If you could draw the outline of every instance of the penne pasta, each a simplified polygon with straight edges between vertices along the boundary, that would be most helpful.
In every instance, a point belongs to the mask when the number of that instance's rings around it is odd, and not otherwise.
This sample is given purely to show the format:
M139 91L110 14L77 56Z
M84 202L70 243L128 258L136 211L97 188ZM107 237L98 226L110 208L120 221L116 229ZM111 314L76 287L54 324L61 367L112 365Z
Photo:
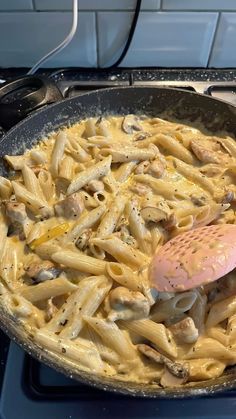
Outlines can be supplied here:
M113 365L118 365L120 362L120 358L118 354L113 350L103 343L102 339L101 338L91 327L87 326L86 328L89 339L93 342L97 349L101 357L101 359Z
M25 165L22 168L22 174L24 182L26 189L34 195L41 199L43 202L45 199L45 198L39 182L36 176L31 168Z
M169 356L173 357L173 358L177 357L177 351L176 346L172 338L171 331L170 333L166 327L162 324L154 322L148 319L132 321L120 321L119 324L137 334L142 336L147 339L155 345L158 351L163 352Z
M130 162L121 164L114 174L116 181L121 183L126 181L131 174L136 165L137 161L132 161Z
M131 290L136 291L142 291L143 288L142 279L139 278L137 274L132 271L129 267L121 263L109 262L106 265L106 270L109 276L119 284Z
M152 188L154 192L162 196L163 198L171 200L181 200L188 199L188 198L187 194L180 191L173 185L172 184L161 179L156 179L149 175L145 174L143 175L135 175L133 179L138 182L144 183Z
M230 204L217 204L213 203L211 204L196 208L177 209L176 213L176 217L179 218L187 217L192 216L193 220L193 227L197 228L205 226L209 224L220 216L220 214L226 210L230 207Z
M91 243L95 244L97 246L111 255L119 262L127 264L130 267L137 268L144 264L148 262L148 258L142 253L136 249L132 248L117 237L115 236L111 236L104 239L97 238L91 239Z
M226 347L228 346L230 341L229 337L226 333L226 332L222 327L218 326L214 327L209 328L207 332L208 336L216 340Z
M50 169L51 173L54 178L58 177L59 169L59 165L62 159L67 141L67 136L65 131L60 131L57 136L54 145L51 158L51 164Z
M66 150L73 158L75 160L81 163L86 162L91 159L91 158L87 152L85 151L83 147L81 147L80 142L75 139L76 138L71 138L68 143L67 146Z
M88 256L81 252L75 251L66 250L64 251L60 251L55 253L51 256L52 260L67 267L72 268L78 270L82 272L89 273L96 275L100 275L105 273L106 261L98 260L92 257Z
M63 243L72 242L76 242L84 231L92 227L98 222L105 211L105 206L100 206L94 209L89 212L83 212L78 222L76 222L63 241Z
M115 163L120 163L136 161L151 160L155 158L156 154L154 150L152 149L142 150L144 149L130 148L126 147L123 149L114 149L110 148L106 149L106 148L101 149L100 154L105 157L112 155L112 162Z
M9 239L5 239L5 243L3 249L2 248L1 269L0 267L1 276L8 288L12 290L17 286L18 260L17 250L13 247L12 246L13 242Z
M101 373L103 370L103 364L98 352L94 349L93 349L81 344L75 343L70 340L63 340L58 337L52 333L41 330L36 330L34 337L35 341L41 346L44 347L49 344L50 348L61 356L69 357L71 359L76 362L85 369L89 369L96 373Z
M31 211L36 215L40 215L47 218L53 215L53 209L43 200L39 197L36 196L32 193L28 191L25 187L14 181L12 181L12 185L17 199L25 204L27 208Z
M151 254L151 236L150 231L146 228L145 223L140 214L140 213L139 209L137 205L137 201L132 201L127 203L126 208L128 214L129 226L132 236L137 240L140 250L149 255Z
M155 253L173 237L193 229L214 224L235 224L235 165L236 149L235 140L224 133L210 135L197 121L197 129L185 123L142 115L129 114L121 116L96 116L63 128L43 139L30 150L19 156L4 156L13 171L8 179L0 175L0 305L25 333L50 355L51 359L64 358L63 362L90 376L94 374L141 386L157 387L194 386L194 382L220 377L228 366L236 366L236 274L234 270L218 280L209 281L187 291L180 285L176 292L159 292L150 281L150 262ZM220 245L216 257L224 263ZM179 257L185 257L181 250ZM196 250L193 244L192 255Z
M215 191L215 187L211 180L201 173L198 169L191 166L175 158L173 160L174 165L178 172L182 174L184 176L191 181L196 183L200 185L201 187L212 195L213 195Z
M25 157L27 156L21 155L13 156L5 155L4 158L10 166L12 169L17 170L22 170L22 169L25 164L29 166L34 166L35 164L36 163L32 161L32 159Z
M125 205L127 199L122 197L117 196L107 210L100 223L97 229L96 237L103 238L112 234L122 213L123 213Z
M215 339L200 337L194 345L189 351L184 358L188 360L189 359L197 359L206 358L206 352L208 356L226 363L226 365L232 365L235 363L236 355L236 351L231 351Z
M89 326L93 328L98 335L102 338L102 340L122 357L126 360L130 361L136 358L136 353L134 348L132 344L124 334L114 322L110 322L103 319L95 318L84 316L84 319Z
M65 181L69 181L69 182L73 179L74 173L74 162L73 158L69 156L65 156L61 162L59 168L59 177Z
M105 280L104 275L99 277L88 277L80 281L75 291L71 293L64 303L53 317L47 324L45 327L49 330L55 333L60 333L70 320L71 323L78 315L82 308L84 304L90 297L91 292L95 291L96 287L102 284Z
M101 281L94 282L95 286L94 287L87 296L86 300L85 300L84 304L80 305L78 304L78 300L76 300L77 304L73 312L73 317L69 321L65 328L61 331L60 336L64 338L68 338L73 339L77 337L83 327L84 323L83 316L93 316L101 304L108 293L111 287L111 282L108 282L104 276Z
M236 296L234 295L230 297L214 304L211 308L206 321L206 327L208 328L214 326L218 324L227 318L231 317L232 315L236 313Z
M204 358L202 359L193 359L188 361L190 380L193 381L199 381L216 378L220 376L223 372L225 368L225 363L220 361L213 358Z
M196 292L197 297L194 303L191 308L190 308L188 313L189 315L193 320L195 325L199 331L200 335L204 332L205 326L205 322L207 307L207 296L205 295L200 294L200 292Z
M182 293L177 293L177 295L172 298L165 301L155 303L157 305L153 307L153 311L151 315L151 318L153 321L160 322L164 321L172 317L174 317L186 312L191 309L197 298L197 294L193 291L190 291Z
M45 323L45 315L44 311L39 309L29 301L23 297L17 294L12 294L8 293L7 296L5 294L5 303L9 312L11 312L13 316L16 316L22 320L27 328L26 320L30 321L31 327L34 326L37 328L43 327Z
M43 191L44 197L47 201L51 203L55 198L55 192L56 194L55 188L55 184L53 180L50 172L43 169L39 171L38 178L39 183L42 191Z
M7 179L1 176L0 177L0 198L3 200L11 199L10 198L12 194L13 190L11 182Z
M90 167L84 171L78 174L76 178L72 181L67 190L68 195L73 193L79 190L84 186L90 182L91 180L98 179L106 175L109 171L110 170L111 158L109 155L108 157L104 159L96 164Z
M39 301L54 297L71 292L77 289L77 286L72 283L65 278L61 277L54 279L45 281L36 285L28 286L23 286L18 290L19 294L25 298L33 303Z
M171 135L157 134L156 135L152 137L152 143L156 144L160 146L172 155L187 163L192 165L194 162L194 158L190 151L185 148L181 143L172 136Z
M8 225L5 213L5 211L3 208L3 206L1 206L0 209L0 238L1 236L0 245L0 255L3 256L4 252L4 250L7 238L8 229ZM0 262L1 264L1 260Z

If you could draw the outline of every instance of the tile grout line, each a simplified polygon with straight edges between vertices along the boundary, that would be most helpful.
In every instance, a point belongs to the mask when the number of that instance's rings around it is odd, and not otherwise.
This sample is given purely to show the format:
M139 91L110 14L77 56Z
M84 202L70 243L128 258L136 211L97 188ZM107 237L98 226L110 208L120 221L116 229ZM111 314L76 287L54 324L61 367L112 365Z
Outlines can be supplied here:
M199 9L195 10L187 9L163 9L163 0L161 0L160 7L159 9L142 9L142 12L147 12L162 11L168 13L193 13L191 14L200 13L236 13L236 8L227 10L226 9L222 10L211 9L205 10L207 9ZM4 9L6 10L0 10L0 14L5 13L24 13L36 11L35 12L51 13L56 12L54 13L69 12L72 10L70 9L37 9L35 5L35 1L33 0L32 1L33 9L20 9L10 10ZM122 12L127 13L132 12L132 9L96 9L98 10L90 9L80 9L80 12L88 12L93 13L104 12L109 13L118 12Z
M35 0L30 0L32 1L33 11L37 11Z
M96 67L99 68L100 66L100 56L99 52L100 52L99 44L98 27L98 13L96 10L95 15L95 28L96 44L96 48L97 60Z
M217 35L219 27L219 25L221 17L221 12L218 13L218 14L215 30L212 41L207 62L206 68L209 68L209 64L211 60L213 53L214 48Z

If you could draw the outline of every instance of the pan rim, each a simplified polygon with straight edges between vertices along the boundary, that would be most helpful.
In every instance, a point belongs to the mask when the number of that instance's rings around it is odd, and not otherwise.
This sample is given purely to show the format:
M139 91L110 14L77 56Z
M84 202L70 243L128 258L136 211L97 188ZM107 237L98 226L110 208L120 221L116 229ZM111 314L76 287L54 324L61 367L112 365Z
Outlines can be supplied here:
M62 363L59 355L51 351L42 348L27 336L22 336L21 332L26 333L22 324L19 328L19 323L7 311L4 306L0 306L0 328L14 341L22 348L36 359L41 362L70 377L86 384L111 393L142 398L173 399L193 398L213 395L228 390L236 388L236 372L233 374L225 374L217 379L199 382L192 386L186 386L175 389L164 389L150 385L136 384L127 381L113 380L108 380L101 376L95 376L91 373L87 373L73 365L74 371L69 367L72 363L64 358ZM92 96L102 92L130 90L160 91L183 92L189 96L199 96L214 102L220 102L232 109L236 109L236 105L233 105L225 101L191 91L187 91L180 88L153 86L123 86L94 90L80 95L73 98L67 98L36 111L31 114L8 131L0 140L0 144L10 135L17 131L35 117L47 111L48 107L55 108L63 103L67 104L71 102L72 104L85 96Z
M179 88L170 87L164 86L165 87L157 86L118 86L113 87L98 89L83 93L77 96L70 98L64 98L61 100L38 109L38 110L34 111L21 121L15 125L8 131L4 134L0 140L0 144L7 136L12 134L16 130L18 130L21 126L26 124L30 120L39 115L44 113L48 108L55 108L63 103L67 104L71 102L77 102L81 97L94 95L100 92L118 91L129 90L154 90L159 91L164 90L162 91L180 92L184 93L189 96L194 96L201 97L208 100L212 101L213 103L218 102L228 106L229 108L236 109L236 105L231 104L231 103L218 98L215 98L209 95L204 94Z

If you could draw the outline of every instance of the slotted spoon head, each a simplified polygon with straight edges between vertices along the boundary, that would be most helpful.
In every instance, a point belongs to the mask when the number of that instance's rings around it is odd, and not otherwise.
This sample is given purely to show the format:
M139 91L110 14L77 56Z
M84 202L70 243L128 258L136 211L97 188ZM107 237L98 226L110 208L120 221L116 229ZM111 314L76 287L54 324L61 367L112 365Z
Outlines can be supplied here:
M149 277L152 284L158 291L175 292L188 290L208 283L217 280L231 271L236 267L236 225L224 224L226 225L215 225L203 227L184 233L172 239L163 246L154 256L150 266Z

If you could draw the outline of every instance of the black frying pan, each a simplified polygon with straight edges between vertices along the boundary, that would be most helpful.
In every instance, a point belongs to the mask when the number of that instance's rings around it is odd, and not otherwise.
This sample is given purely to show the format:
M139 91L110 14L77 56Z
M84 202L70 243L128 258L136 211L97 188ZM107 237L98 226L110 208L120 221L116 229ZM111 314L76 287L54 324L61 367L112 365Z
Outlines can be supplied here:
M232 135L236 136L236 107L222 101L191 92L169 88L125 87L108 89L91 92L71 99L67 99L37 111L9 131L0 141L0 154L22 154L26 147L30 148L43 136L51 131L88 117L108 114L125 114L130 113L157 116L164 111L168 113L170 118L177 118L181 120L188 120L190 125L200 119L206 128L212 131L226 130ZM162 389L152 385L140 385L97 376L80 370L78 365L73 364L60 356L37 346L16 319L11 316L0 306L0 327L15 341L32 356L61 372L75 379L102 389L135 396L162 398L180 398L211 394L227 389L236 388L236 368L230 368L222 377L174 389ZM6 174L5 167L1 158L0 167L1 174Z

